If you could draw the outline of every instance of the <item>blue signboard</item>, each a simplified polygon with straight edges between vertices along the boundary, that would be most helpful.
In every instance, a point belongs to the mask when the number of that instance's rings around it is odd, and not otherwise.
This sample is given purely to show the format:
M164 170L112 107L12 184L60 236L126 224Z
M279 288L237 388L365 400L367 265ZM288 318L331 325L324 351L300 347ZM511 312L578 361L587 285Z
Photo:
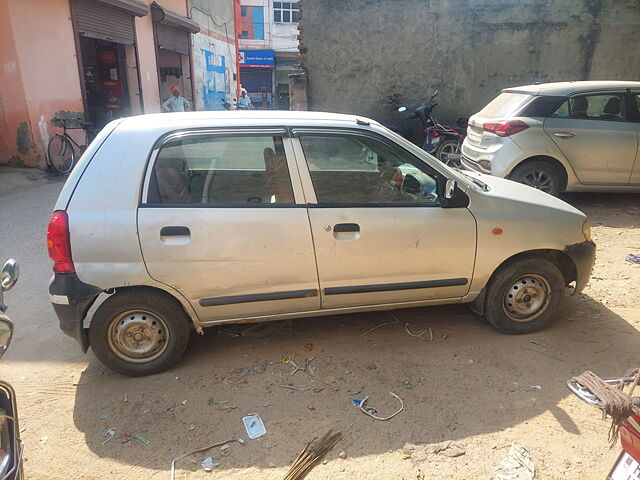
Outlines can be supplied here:
M254 67L271 68L275 66L275 54L274 50L240 50L240 65L246 67Z

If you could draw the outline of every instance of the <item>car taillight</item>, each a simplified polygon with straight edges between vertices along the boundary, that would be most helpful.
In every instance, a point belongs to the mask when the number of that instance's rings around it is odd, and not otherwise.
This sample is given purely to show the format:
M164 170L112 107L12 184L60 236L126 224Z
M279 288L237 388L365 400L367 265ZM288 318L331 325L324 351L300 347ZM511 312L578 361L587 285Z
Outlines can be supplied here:
M501 137L507 137L520 132L530 127L524 121L518 120L511 121L506 121L494 123L483 123L483 130L494 134Z
M72 258L71 252L70 237L68 225L68 217L66 211L55 211L52 216L47 229L47 243L49 255L54 262L53 269L54 273L75 273L75 269Z

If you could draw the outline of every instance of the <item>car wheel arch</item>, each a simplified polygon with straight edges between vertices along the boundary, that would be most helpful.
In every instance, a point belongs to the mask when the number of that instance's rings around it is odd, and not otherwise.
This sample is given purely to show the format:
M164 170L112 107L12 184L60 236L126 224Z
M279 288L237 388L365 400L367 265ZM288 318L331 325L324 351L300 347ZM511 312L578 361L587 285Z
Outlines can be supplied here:
M475 313L479 315L483 315L484 311L485 298L487 285L492 281L496 274L508 265L515 262L533 258L543 258L549 260L556 265L564 277L566 286L577 280L577 269L575 264L566 252L553 249L535 249L517 253L511 256L502 261L494 270L480 293L468 306Z
M547 162L555 168L561 175L561 187L560 191L565 191L569 183L569 176L568 167L561 161L554 157L547 155L535 155L526 158L515 165L513 167L506 178L512 179L513 172L518 168L529 163L537 161Z

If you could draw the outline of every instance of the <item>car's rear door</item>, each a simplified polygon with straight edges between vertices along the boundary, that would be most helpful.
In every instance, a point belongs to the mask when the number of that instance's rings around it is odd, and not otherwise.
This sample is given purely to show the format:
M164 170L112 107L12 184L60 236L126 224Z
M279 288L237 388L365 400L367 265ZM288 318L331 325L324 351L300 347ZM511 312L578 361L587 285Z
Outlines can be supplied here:
M632 119L636 126L636 132L638 139L638 148L629 183L632 185L640 185L640 90L634 90L629 93L631 99L630 103L630 107Z
M147 171L142 202L138 211L139 238L145 263L151 277L176 289L189 299L203 322L262 316L296 311L317 310L320 306L316 266L310 229L296 165L292 158L291 140L286 137L286 131L277 129L235 131L181 132L167 137L153 153Z
M305 193L315 248L323 305L324 309L369 305L386 305L448 299L455 301L467 293L472 276L476 249L476 221L467 208L444 208L440 206L436 188L437 172L421 161L389 140L376 135L340 130L316 130L294 129L294 146Z
M628 99L625 91L611 91L576 95L572 96L558 108L554 114L545 120L544 129L561 150L572 166L580 182L584 184L597 184L624 185L628 184L638 148L637 125L630 121L627 110Z

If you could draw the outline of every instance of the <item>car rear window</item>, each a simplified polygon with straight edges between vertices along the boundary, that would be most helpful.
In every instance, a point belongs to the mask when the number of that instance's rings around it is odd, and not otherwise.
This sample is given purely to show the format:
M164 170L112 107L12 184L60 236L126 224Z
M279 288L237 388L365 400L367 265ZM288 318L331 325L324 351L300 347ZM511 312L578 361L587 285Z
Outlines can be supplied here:
M531 100L533 96L528 94L518 93L502 93L484 107L478 114L479 116L486 117L503 117L510 116L519 111L521 107Z
M537 96L518 113L518 116L527 117L548 117L552 115L565 99L565 97L559 96Z

